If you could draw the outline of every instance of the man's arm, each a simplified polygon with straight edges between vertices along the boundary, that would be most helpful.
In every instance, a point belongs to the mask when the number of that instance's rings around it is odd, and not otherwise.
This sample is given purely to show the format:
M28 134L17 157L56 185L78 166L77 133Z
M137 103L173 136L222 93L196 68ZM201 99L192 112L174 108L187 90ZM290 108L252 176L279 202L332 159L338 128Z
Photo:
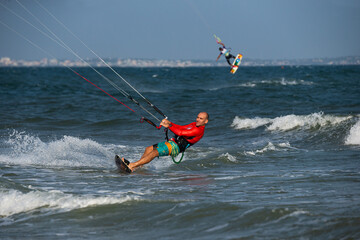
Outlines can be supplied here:
M165 127L166 128L170 128L168 127L174 126L176 128L181 130L189 128L192 124L191 123L187 125L179 125L171 122L167 119L163 119L160 124L160 125Z
M217 58L216 61L218 61L218 60L222 54L223 53L220 53Z
M201 130L197 127L194 126L189 129L189 126L193 124L189 124L184 126L171 123L169 128L174 134L178 136L191 137L196 136L200 134L201 134Z
M160 125L165 127L172 131L175 135L179 136L190 137L196 136L200 134L201 134L201 130L193 125L193 123L192 123L185 125L178 125L169 121L170 120L165 119L164 118L160 124Z

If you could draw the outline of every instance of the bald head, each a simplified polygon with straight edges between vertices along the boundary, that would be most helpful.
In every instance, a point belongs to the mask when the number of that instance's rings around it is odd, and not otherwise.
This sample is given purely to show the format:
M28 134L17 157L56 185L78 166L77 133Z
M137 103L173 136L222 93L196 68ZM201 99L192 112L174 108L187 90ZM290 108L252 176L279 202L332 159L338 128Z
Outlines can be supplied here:
M208 122L209 118L209 114L206 112L200 112L197 117L196 121L196 125L197 127L201 126L205 126Z

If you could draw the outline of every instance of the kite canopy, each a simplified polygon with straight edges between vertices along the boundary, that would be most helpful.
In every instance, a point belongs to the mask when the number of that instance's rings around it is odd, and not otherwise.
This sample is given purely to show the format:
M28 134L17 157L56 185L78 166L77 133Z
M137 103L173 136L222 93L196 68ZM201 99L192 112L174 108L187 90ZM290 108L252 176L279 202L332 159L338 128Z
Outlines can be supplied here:
M213 35L217 43L220 44L221 43L221 39L214 34L215 35Z

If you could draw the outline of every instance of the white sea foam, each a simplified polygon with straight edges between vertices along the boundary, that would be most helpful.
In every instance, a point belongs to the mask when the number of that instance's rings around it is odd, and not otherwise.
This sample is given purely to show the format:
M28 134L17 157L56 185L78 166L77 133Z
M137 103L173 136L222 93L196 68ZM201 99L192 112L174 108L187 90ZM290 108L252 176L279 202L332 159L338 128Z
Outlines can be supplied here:
M262 154L269 151L283 151L290 148L293 148L288 142L284 143L272 144L274 143L269 142L266 146L260 149L251 151L245 151L245 155L247 155L254 156L258 154Z
M181 162L185 162L190 160L190 161L198 159L206 159L215 152L220 150L219 149L213 148L207 148L205 149L195 146L185 151L183 158ZM164 157L156 158L144 167L150 168L154 168L158 170L165 169L166 169L174 165L174 163L171 157L167 156L168 157ZM179 161L181 159L182 153L180 153L175 159L175 161Z
M249 83L244 83L239 85L239 86L244 87L250 87L251 88L256 87L256 84L252 82L247 82Z
M303 80L295 79L291 79L281 78L281 79L263 80L260 82L263 84L267 84L274 85L272 84L279 85L284 85L282 86L291 85L311 85L314 83L312 82Z
M75 209L84 208L92 206L104 205L113 204L117 204L125 202L131 200L138 199L134 196L131 197L127 196L112 196L100 197L88 195L82 196L75 196L71 194L67 194L60 191L32 191L27 193L23 193L19 191L15 190L10 191L0 191L0 216L10 216L15 214L27 212L32 211L37 209L46 210L56 210L69 211Z
M149 168L153 168L157 170L167 169L168 168L172 165L173 165L173 162L170 156L166 157L158 158L156 158L148 164L143 167ZM179 154L175 159L175 161L179 161L181 158L181 154ZM185 154L182 160L182 162L186 161L187 159L186 154Z
M231 127L233 127L236 129L254 129L267 124L271 122L271 119L269 118L262 118L256 117L252 119L246 118L244 119L237 116L235 116L235 120L234 118L232 125L231 123Z
M348 136L347 137L345 141L345 144L350 145L360 145L360 120L358 120L358 122L351 128Z
M70 136L65 136L60 139L47 142L42 141L39 137L23 132L13 131L6 143L8 150L4 153L0 154L0 163L23 165L37 165L55 167L85 167L108 168L115 168L113 160L115 153L125 157L131 162L139 160L144 150L143 146L104 145L90 139L82 139ZM174 164L170 157L156 159L145 166L145 168L156 169L166 169ZM194 147L187 151L182 160L184 163L188 159L205 158L208 152ZM177 162L181 157L181 154L176 158Z
M215 91L219 90L233 88L237 86L235 85L230 85L227 84L223 85L218 85L215 87L210 88L207 90L211 91ZM220 83L222 80L219 80Z
M223 86L219 86L209 89L211 91L217 91L217 90L230 88L239 87L253 88L259 85L281 85L285 86L300 85L311 85L314 83L312 82L311 82L303 80L292 79L288 80L284 78L280 79L268 80L255 81L251 81L232 86L228 85Z
M314 84L313 82L309 81L294 79L290 79L283 78L279 79L274 79L268 80L254 81L243 83L238 86L243 87L251 87L251 88L255 87L259 85L280 85L284 86L303 85L310 85Z
M276 149L275 145L273 143L269 142L268 145L261 149L252 151L246 151L245 153L246 155L250 155L254 156L259 153L261 154L262 153L269 151L275 151Z
M315 127L322 127L328 125L334 125L338 124L343 121L350 119L352 117L341 117L330 115L325 115L321 112L319 113L315 113L308 115L304 116L290 115L273 119L272 124L267 129L273 131L271 130L285 131L297 128L298 127L303 127L307 129L309 129Z
M294 115L294 114L273 118L275 119L266 118L262 118L256 117L251 119L247 118L241 118L237 116L234 119L231 125L233 127L236 129L253 129L257 128L261 126L266 126L267 130L272 131L288 131L293 129L300 128L308 129L316 127L323 127L329 125L335 125L352 118L352 116L348 116L342 117L331 115L326 115L321 112L308 115Z
M310 214L310 212L303 210L296 210L296 211L289 214L290 217L297 217L295 216Z
M52 166L65 166L76 167L80 166L99 167L105 167L113 163L108 160L113 158L113 152L114 146L105 146L89 139L82 139L69 136L65 136L61 139L48 142L43 142L40 138L21 132L14 131L10 136L6 143L8 145L10 150L7 154L0 155L0 162L3 162L11 164L16 164Z
M237 162L236 156L235 158L233 155L232 155L228 153L224 153L226 154L221 154L220 157L226 157L229 161L233 162Z

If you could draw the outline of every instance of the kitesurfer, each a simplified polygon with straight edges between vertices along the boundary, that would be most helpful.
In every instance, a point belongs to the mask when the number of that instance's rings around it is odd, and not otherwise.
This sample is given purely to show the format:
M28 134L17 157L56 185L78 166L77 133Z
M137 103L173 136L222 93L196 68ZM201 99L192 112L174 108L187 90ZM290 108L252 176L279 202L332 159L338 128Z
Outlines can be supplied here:
M197 117L195 122L191 123L187 125L178 125L173 123L166 119L163 119L160 125L168 129L173 132L176 136L168 141L161 142L153 145L146 148L142 156L138 161L130 163L123 158L121 159L128 164L128 168L132 171L139 167L152 161L155 157L172 155L171 156L175 157L181 152L185 151L185 149L199 141L204 135L205 125L209 122L209 117L208 113L204 112L200 112Z
M221 56L221 55L225 54L224 55L226 59L226 60L231 67L233 65L230 63L230 59L233 58L235 59L235 55L234 57L230 52L230 50L226 48L224 44L222 42L218 42L218 44L222 45L222 47L219 47L220 54L218 56L216 60L217 62L218 60Z

